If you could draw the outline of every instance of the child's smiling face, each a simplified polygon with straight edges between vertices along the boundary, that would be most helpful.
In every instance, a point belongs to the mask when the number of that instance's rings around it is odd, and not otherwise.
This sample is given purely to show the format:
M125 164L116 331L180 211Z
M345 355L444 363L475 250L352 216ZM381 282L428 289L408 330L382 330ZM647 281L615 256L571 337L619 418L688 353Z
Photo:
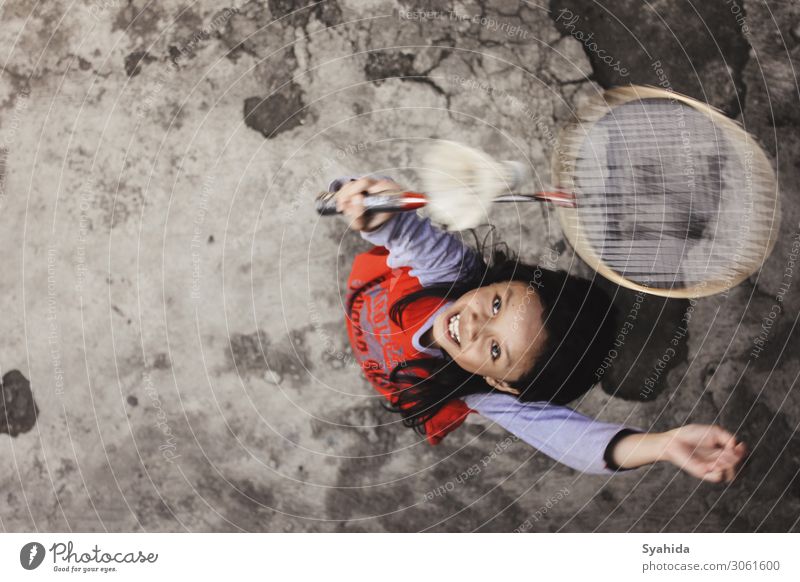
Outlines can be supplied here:
M543 308L535 288L519 281L506 281L478 288L463 295L435 318L431 331L434 345L446 351L460 367L469 372L483 375L495 389L516 393L507 383L517 381L531 369L547 338L542 317Z

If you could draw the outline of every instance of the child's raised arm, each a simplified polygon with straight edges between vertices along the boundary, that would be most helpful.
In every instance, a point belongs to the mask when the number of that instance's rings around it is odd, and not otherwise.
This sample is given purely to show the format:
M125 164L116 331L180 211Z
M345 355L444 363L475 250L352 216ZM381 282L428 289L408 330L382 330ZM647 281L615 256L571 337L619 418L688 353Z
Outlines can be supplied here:
M456 235L444 231L431 224L429 219L420 217L415 211L376 214L368 218L363 209L363 192L373 193L400 187L389 179L364 177L357 180L350 178L341 178L331 183L329 190L337 192L337 206L351 220L350 227L361 232L361 237L377 246L383 246L390 252L386 263L392 268L411 267L410 275L417 277L423 287L434 283L455 281L469 275L477 265L477 254Z

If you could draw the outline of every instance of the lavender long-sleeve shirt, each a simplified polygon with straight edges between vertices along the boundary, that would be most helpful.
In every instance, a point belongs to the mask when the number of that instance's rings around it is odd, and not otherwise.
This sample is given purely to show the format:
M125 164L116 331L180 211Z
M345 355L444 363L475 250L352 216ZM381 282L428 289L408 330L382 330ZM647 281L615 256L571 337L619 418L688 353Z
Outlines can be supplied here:
M544 402L521 402L511 395L494 391L469 395L463 398L468 407L504 428L548 456L574 469L588 473L606 474L615 472L609 456L613 446L621 437L637 431L618 424L601 422L583 415L569 408ZM423 287L439 282L453 282L468 275L478 264L476 253L456 236L439 229L413 211L396 214L380 227L372 232L362 232L361 236L372 244L385 247L390 252L386 262L391 268L410 267L410 274L418 279ZM420 345L419 338L432 326L437 310L414 335L414 346L422 352L441 357L441 351ZM328 190L336 192L349 177L333 181Z

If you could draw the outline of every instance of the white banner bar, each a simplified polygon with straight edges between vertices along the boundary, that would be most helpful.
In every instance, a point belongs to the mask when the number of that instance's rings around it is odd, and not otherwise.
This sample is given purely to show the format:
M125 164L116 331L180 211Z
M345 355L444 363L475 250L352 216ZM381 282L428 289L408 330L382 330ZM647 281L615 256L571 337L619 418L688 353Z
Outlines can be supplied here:
M301 576L307 580L405 582L417 578L467 581L568 579L597 580L686 580L752 580L767 581L800 580L797 534L334 534L31 534L0 535L0 572L5 580L42 580L91 579L115 581L184 579L189 574L201 580L275 579L294 580Z

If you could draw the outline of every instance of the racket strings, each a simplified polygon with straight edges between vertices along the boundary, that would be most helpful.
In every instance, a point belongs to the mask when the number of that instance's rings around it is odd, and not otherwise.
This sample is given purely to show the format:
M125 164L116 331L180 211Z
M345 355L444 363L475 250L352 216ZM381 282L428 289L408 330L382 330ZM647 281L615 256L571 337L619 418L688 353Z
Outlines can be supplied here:
M767 239L775 219L774 185L771 168L754 164L747 142L721 128L707 115L685 104L668 99L641 99L608 109L587 129L585 125L564 140L567 149L576 152L569 172L573 190L579 194L578 222L581 240L611 269L640 284L665 284L682 287L697 285L705 281L729 278L763 258Z

